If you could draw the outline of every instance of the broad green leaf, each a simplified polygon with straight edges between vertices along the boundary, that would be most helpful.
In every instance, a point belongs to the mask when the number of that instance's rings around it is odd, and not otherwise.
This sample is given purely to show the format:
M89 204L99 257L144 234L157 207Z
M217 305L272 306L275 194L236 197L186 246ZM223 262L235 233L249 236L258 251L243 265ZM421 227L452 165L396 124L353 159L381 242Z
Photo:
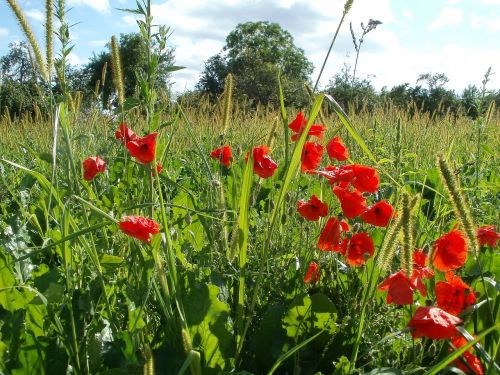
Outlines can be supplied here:
M230 310L229 306L218 299L219 289L217 286L209 284L198 284L193 287L184 295L183 302L185 314L192 340L193 349L201 352L204 359L203 368L204 366L203 374L216 374L224 369L229 368L231 356L230 351L233 341L233 337L229 328L229 318Z
M294 300L283 319L283 327L286 329L288 337L296 341L299 337L307 332L310 333L318 330L324 330L331 334L335 332L336 328L335 324L337 317L336 309L332 302L324 294L316 293L311 296L304 294L298 295Z

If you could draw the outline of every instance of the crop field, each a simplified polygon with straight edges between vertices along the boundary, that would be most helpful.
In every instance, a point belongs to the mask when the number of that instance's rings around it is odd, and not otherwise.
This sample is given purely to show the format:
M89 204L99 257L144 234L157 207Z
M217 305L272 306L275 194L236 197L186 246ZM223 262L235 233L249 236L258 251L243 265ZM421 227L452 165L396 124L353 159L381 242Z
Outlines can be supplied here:
M65 52L71 47L59 29L62 50L54 69L58 86L46 94L48 104L29 113L14 114L2 108L0 120L0 374L424 374L500 374L500 263L497 226L500 220L500 113L492 100L475 119L460 111L434 115L416 107L400 107L386 99L370 109L339 105L334 96L306 87L308 102L300 107L290 104L280 78L276 82L277 105L251 105L235 97L238 77L228 73L221 95L171 98L166 90L155 85L156 53L151 40L167 36L154 26L147 2L137 2L141 37L149 52L149 67L138 74L139 87L129 96L124 91L119 52L113 53L113 106L102 108L103 85L88 102L65 85ZM55 10L64 29L64 2ZM16 1L6 1L15 9Z

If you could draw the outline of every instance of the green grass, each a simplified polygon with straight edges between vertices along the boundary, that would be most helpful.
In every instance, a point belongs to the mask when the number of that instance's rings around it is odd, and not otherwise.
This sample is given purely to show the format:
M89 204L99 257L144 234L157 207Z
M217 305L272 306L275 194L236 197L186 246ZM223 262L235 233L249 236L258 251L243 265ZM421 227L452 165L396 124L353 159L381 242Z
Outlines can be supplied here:
M4 235L0 242L0 311L1 321L0 354L3 372L25 373L29 367L37 372L62 373L70 364L76 373L140 372L153 368L159 373L177 373L183 366L196 372L198 362L204 374L235 369L255 373L293 373L300 367L307 373L331 373L335 367L365 370L387 367L419 373L448 364L445 341L412 340L409 334L394 335L407 324L412 310L385 304L385 295L373 289L385 274L373 280L374 260L359 268L346 267L340 254L322 254L314 248L323 223L305 223L296 212L296 200L316 194L329 204L332 214L341 210L324 180L293 171L300 153L291 154L292 166L284 165L284 140L281 130L270 136L281 114L272 108L259 107L252 112L235 104L224 143L232 145L236 161L228 171L209 158L209 151L219 146L223 113L219 105L203 102L183 109L184 117L172 106L164 109L157 154L163 156L164 171L152 185L150 167L136 164L113 135L119 123L96 112L67 114L69 122L60 121L56 149L55 177L52 181L52 120L34 121L27 118L0 123L0 144L3 160L0 164L0 226ZM497 114L481 132L479 162L476 124L464 117L432 119L419 113L412 117L394 108L381 106L372 113L351 114L351 124L384 171L377 200L384 198L395 204L401 189L422 196L415 217L414 235L416 247L429 249L435 240L457 222L434 165L438 154L449 155L478 225L498 223L498 118ZM156 239L151 247L123 235L113 221L126 214L152 215L172 241ZM253 145L265 144L271 138L274 145L271 156L281 164L274 178L263 180L245 173L244 153ZM325 141L336 132L347 142L354 163L374 164L325 103L323 111L328 129ZM461 276L483 296L486 285L494 314L498 317L497 288L481 283L475 258L470 256ZM107 172L88 183L81 178L80 161L91 155L100 155L108 162ZM493 280L499 280L496 250L486 249L479 257L484 275ZM490 325L484 303L467 321L466 330L480 335ZM311 289L301 281L311 259L317 260L323 272L320 282ZM128 124L140 134L145 134L146 124L138 113L127 114ZM386 230L357 223L373 237L378 251ZM481 343L490 357L495 357L497 338L490 333ZM238 258L229 255L224 233L239 244ZM224 189L225 205L220 206L220 186ZM181 329L189 333L189 344L182 340ZM434 301L431 280L427 300ZM426 305L426 299L416 295L416 303ZM398 270L397 255L390 272ZM287 109L290 118L296 110Z

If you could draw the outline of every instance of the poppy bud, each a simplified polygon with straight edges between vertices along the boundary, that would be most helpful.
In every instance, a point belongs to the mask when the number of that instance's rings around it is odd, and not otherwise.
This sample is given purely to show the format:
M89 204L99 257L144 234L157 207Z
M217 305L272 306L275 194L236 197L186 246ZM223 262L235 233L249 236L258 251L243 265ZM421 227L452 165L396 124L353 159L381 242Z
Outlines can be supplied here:
M287 219L287 215L284 213L283 212L281 219L281 223L284 224L286 223Z
M359 232L359 231L361 227L360 223L354 223L352 227L352 233L356 233Z
M178 239L178 233L173 227L171 230L171 237L173 241L177 241Z

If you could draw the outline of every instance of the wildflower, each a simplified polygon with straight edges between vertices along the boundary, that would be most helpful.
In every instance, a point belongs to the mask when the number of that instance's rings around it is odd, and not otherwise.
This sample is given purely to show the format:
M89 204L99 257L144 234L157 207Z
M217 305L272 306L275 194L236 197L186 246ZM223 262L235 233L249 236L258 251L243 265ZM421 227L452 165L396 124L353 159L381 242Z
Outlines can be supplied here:
M253 148L253 171L259 176L263 178L267 178L273 176L278 166L270 157L268 154L270 150L267 145L264 145ZM248 160L248 153L245 159Z
M435 293L438 306L445 311L454 315L458 315L469 306L475 304L476 298L474 292L470 286L463 282L460 276L452 274L454 272L447 272L445 276L446 281L439 281L435 287Z
M413 254L413 270L412 274L411 279L412 284L417 288L422 296L426 297L426 289L425 285L421 279L431 279L434 275L434 271L426 266L427 255L421 250L415 250Z
M316 195L312 195L309 201L299 200L297 205L297 209L301 216L308 220L313 221L317 221L321 217L326 217L328 214L328 205L320 200Z
M335 186L333 189L333 193L336 195L340 202L343 213L345 217L350 219L354 218L358 216L366 210L366 200L358 190L353 190L352 192L347 189L343 188L339 186Z
M418 308L408 324L408 328L412 329L411 333L413 338L427 337L433 339L443 339L450 338L456 335L458 332L455 325L462 323L462 319L448 313L438 307L426 306L420 306Z
M354 178L350 181L354 187L361 192L372 193L378 192L379 184L379 177L377 171L373 168L366 166L355 164L351 166L354 174Z
M453 228L449 233L443 235L434 243L432 259L434 267L443 272L445 272L456 269L464 265L467 258L467 245L463 233Z
M361 214L361 219L365 222L372 225L380 227L386 227L388 224L393 214L393 209L392 205L385 200L382 200L368 208L365 212Z
M454 365L465 373L473 373L477 375L482 375L484 374L482 366L480 361L475 355L471 353L470 349L462 354L463 360L468 363L465 365L460 358L455 359L453 362ZM458 334L451 339L451 344L457 349L461 348L469 342L462 335Z
M292 135L292 141L296 141L300 136L305 129L307 124L307 121L304 116L303 112L299 112L296 117L288 126L295 134ZM313 125L309 128L308 136L316 136L320 139L324 138L323 137L323 133L326 129L326 127L322 125Z
M343 143L340 137L337 136L330 140L326 146L326 148L328 155L330 159L335 159L339 161L344 161L348 159L349 157L349 153L346 147Z
M139 216L124 216L122 221L119 224L121 230L128 235L148 243L151 241L150 236L159 233L159 223L158 223L151 219Z
M353 235L350 239L346 241L344 240L341 245L341 251L346 257L346 261L349 265L356 266L364 265L367 259L373 256L374 252L374 245L373 241L369 235L365 232L361 232Z
M500 238L500 234L496 232L496 228L493 224L488 226L483 226L478 228L476 234L477 239L481 247L486 245L489 246L493 248L496 247L497 242Z
M404 271L400 271L396 273L391 275L386 279L378 286L378 290L387 291L386 301L388 304L392 302L397 305L407 305L413 303L413 294L415 287Z
M141 163L146 164L151 162L155 159L156 139L158 133L154 132L145 136L141 138L135 138L134 140L127 142L126 146L129 151L130 155L134 157Z
M105 171L106 163L103 159L98 156L94 156L96 157L90 157L83 161L84 176L83 174L84 179L88 181L93 180L98 173L101 173Z
M315 170L307 171L307 173L320 175L321 176L327 178L330 185L344 184L347 185L350 183L355 176L353 166L351 165L347 165L339 167L329 165L323 170Z
M318 240L318 249L322 251L331 251L340 252L340 241L341 231L349 231L349 226L344 220L340 221L335 217L331 217L327 222Z
M313 170L317 168L321 161L322 156L323 152L323 147L319 144L311 142L306 142L303 147L301 159L302 163L301 168L303 172L309 170Z
M213 150L210 154L210 156L215 159L219 160L220 163L224 165L228 168L230 167L230 160L232 157L232 151L230 147L231 146L223 146Z
M315 283L319 280L321 275L321 271L318 265L314 261L312 262L311 262L304 278L304 283L308 284L309 283Z
M128 128L126 123L122 122L119 126L119 131L118 129L115 133L115 138L120 140L124 145L130 141L134 140L138 137L137 136L130 128Z

